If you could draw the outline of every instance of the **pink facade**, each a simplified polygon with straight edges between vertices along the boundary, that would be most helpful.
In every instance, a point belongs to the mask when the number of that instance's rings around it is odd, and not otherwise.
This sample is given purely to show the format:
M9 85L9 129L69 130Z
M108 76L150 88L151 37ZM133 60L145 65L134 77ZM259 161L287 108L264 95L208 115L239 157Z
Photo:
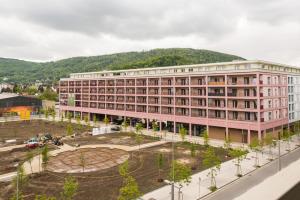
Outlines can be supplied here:
M192 73L180 75L170 75L132 76L128 77L124 76L111 76L99 78L74 78L62 79L60 82L60 109L63 111L69 111L78 113L101 114L134 118L145 119L148 123L153 120L160 122L170 121L174 124L186 124L191 135L195 134L194 126L198 125L205 126L208 130L210 137L220 139L227 137L232 135L235 141L249 143L252 137L258 137L259 139L267 132L273 131L288 123L287 97L287 75L283 73L279 73L260 71L254 72L230 72L202 74ZM73 98L75 98L75 102L69 103Z

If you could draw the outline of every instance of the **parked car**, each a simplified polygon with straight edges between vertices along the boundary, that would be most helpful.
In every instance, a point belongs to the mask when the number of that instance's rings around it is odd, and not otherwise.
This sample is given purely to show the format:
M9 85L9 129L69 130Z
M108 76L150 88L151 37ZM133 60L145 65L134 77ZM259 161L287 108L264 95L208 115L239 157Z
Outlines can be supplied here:
M39 141L35 138L33 138L31 139L26 142L26 146L27 148L31 148L32 149L40 146Z

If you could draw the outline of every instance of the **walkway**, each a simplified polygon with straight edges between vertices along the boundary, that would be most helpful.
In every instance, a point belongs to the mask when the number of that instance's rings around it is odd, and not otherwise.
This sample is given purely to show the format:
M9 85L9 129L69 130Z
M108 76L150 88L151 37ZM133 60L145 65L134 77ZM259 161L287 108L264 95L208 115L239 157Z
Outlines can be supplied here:
M250 183L244 184L246 190L243 190L241 184L238 183L242 180L248 180L248 177L254 176L256 172L257 173L266 167L263 167L258 169L254 167L255 159L255 152L251 152L247 155L247 159L243 160L241 164L242 168L243 174L246 175L239 179L236 175L236 166L233 160L222 163L221 169L216 178L217 187L220 188L217 192L213 193L208 189L210 186L210 180L207 176L209 170L205 170L196 174L192 175L192 180L190 184L182 188L183 200L194 200L207 195L211 194L210 196L204 199L212 199L221 200L232 199L237 195L244 192L251 187L268 177L268 174L264 175L265 172L254 177L253 179L258 181L252 185ZM163 187L146 194L142 198L145 200L153 199L158 200L169 200L171 196L170 192L172 188L168 185ZM263 154L259 153L260 165L265 165L271 162L268 160L269 156L267 153L268 151L266 148ZM296 153L293 152L288 155L288 160L284 161L287 165L295 160L299 159L300 150L295 150ZM287 151L284 151L286 145L281 141L282 153L287 154ZM291 145L291 149L296 149L297 147L294 141ZM236 185L235 189L231 192L231 183ZM277 149L273 149L273 153L278 157ZM277 167L277 161L275 160L271 165ZM175 194L175 199L178 199L178 194L177 188ZM201 179L200 184L199 183L199 178ZM228 187L229 191L225 191ZM258 176L261 180L257 179ZM276 171L274 169L274 174Z
M218 199L222 200L231 199L236 195L236 200L262 199L278 199L296 185L300 180L300 175L299 171L300 167L300 149L297 150L283 157L282 160L284 168L279 172L277 173L278 168L277 166L277 162L274 162L266 166L262 169L258 170L250 176L240 181L226 188L222 191L216 193L216 196L207 199ZM243 192L245 192L239 196L237 195ZM245 191L246 187L250 190ZM248 188L253 187L250 189ZM261 181L261 183L258 182Z
M70 151L74 151L78 149L89 148L112 148L120 149L126 151L135 151L135 150L147 148L164 144L167 142L165 141L157 141L150 143L142 144L139 146L127 146L123 145L105 144L85 145L78 147L73 147L69 145L65 144L57 149L49 152L49 156L55 156L63 152ZM41 171L42 169L42 157L40 156L35 156L32 161L31 164L29 162L25 162L23 166L26 174L37 173Z
M0 150L0 152L3 152L12 150L16 148L21 148L27 146L24 144L20 144L22 145L13 145L5 147L1 147Z

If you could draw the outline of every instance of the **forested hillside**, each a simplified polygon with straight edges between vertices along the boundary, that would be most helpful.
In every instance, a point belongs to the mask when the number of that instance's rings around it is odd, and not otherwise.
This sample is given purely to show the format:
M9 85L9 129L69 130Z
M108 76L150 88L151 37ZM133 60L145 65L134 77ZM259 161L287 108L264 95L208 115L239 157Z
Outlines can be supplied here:
M206 50L179 48L173 48L169 49L156 49L148 51L119 53L107 55L84 57L77 57L65 59L53 62L47 62L43 63L31 62L13 59L0 58L0 81L6 80L6 82L25 83L32 83L38 80L50 83L57 81L62 77L68 77L70 73L81 72L85 72L105 70L111 70L126 69L150 67L155 67L175 65L219 62L223 62L235 60L244 60L243 58L236 56L212 51Z

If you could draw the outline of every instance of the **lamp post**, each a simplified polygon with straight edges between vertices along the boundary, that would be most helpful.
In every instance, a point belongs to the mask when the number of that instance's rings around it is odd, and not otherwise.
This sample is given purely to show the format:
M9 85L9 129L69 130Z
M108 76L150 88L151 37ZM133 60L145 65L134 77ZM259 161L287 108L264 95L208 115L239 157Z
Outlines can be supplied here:
M199 198L202 196L200 195L201 193L200 194L201 186L201 177L199 177Z
M280 140L280 135L279 138L277 141L275 140L272 141L275 142L277 142L278 148L278 171L282 170L281 169L281 149L280 145L281 147Z
M174 200L174 182L175 178L174 165L174 132L172 135L172 176L171 191L171 200Z

